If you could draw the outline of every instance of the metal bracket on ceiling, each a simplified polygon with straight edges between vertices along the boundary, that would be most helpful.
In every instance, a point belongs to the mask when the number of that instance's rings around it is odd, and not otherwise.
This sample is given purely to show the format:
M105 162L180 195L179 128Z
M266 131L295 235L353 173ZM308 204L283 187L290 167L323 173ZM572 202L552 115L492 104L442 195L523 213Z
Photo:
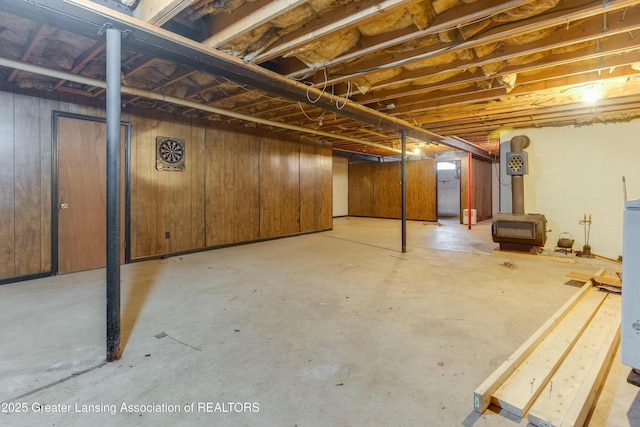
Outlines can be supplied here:
M114 27L111 23L107 22L101 26L97 33L99 36L103 36L109 28L110 29L114 28ZM130 34L132 30L126 29L128 30L121 31L123 38Z
M124 5L120 1L112 0L91 0L92 2L100 4L110 9L115 10L121 13L123 13L129 16L133 16L133 9Z

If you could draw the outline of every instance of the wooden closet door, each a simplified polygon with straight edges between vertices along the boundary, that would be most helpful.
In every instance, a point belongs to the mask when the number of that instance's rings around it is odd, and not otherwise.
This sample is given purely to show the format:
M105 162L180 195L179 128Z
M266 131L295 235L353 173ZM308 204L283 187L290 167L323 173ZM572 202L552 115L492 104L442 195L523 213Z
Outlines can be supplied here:
M102 122L63 117L59 117L58 128L58 273L66 273L106 267L106 124ZM122 127L121 138L122 151L120 164L121 176L121 199L120 203L121 217L121 258L124 262L124 178L124 149L125 133Z

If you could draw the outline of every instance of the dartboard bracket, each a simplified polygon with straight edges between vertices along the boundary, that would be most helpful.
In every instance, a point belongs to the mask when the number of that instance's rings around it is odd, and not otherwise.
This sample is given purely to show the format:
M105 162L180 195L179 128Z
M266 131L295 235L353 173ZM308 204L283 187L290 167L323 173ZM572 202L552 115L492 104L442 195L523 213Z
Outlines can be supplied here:
M185 143L183 139L172 137L157 136L156 141L156 169L159 171L185 171Z

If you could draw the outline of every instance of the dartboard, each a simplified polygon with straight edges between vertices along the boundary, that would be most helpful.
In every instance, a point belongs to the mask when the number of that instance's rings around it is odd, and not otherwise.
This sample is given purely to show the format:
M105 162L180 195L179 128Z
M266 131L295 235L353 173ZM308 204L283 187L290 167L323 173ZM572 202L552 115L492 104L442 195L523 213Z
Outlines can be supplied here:
M166 139L159 145L158 152L161 158L166 162L171 164L175 164L179 162L183 159L184 155L184 148L183 144L178 141L174 139Z

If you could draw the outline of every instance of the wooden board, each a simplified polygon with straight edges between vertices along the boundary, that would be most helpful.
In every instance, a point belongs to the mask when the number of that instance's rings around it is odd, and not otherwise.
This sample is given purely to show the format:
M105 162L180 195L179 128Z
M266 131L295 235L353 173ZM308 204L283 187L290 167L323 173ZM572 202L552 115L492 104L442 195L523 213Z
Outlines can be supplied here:
M491 396L518 367L535 349L538 344L555 328L582 299L592 288L590 284L585 284L553 315L532 335L504 362L474 391L474 410L480 413L484 412L489 406L491 401Z
M594 318L585 330L573 349L564 360L561 366L552 377L529 412L529 422L537 426L545 427L554 426L583 426L594 401L619 342L620 332L620 321L621 303L620 298L614 295L609 295Z
M586 273L576 272L573 271L566 274L571 278L586 282L590 281L592 279L598 283L618 287L622 287L622 283L620 279L613 277L606 276L602 274L598 274L594 275Z
M493 394L491 402L519 417L524 417L536 398L556 369L562 362L591 320L608 294L592 289L581 300L565 317L536 347L505 382Z

